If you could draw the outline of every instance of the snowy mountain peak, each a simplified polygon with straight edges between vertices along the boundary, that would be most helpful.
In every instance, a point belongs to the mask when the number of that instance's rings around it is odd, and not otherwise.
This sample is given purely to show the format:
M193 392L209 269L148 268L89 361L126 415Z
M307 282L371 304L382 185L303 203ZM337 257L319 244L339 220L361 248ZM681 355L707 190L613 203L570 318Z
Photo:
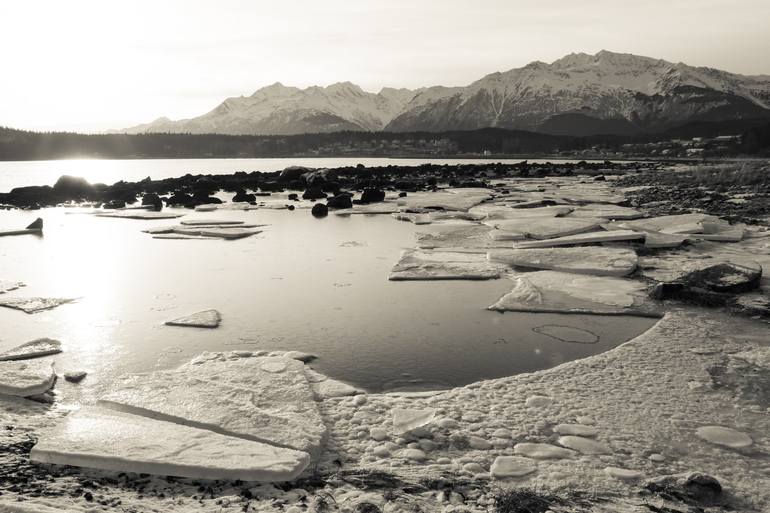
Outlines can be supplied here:
M338 82L324 87L314 86L303 89L285 86L279 82L259 89L250 96L229 98L207 114L187 120L173 121L163 118L126 130L130 132L171 132L249 134L285 134L347 130L431 130L436 131L495 127L564 133L586 134L579 120L591 119L591 130L606 130L610 133L658 130L693 121L740 119L770 117L770 76L744 76L710 68L691 66L643 56L602 50L594 54L572 53L550 63L534 61L522 67L487 75L465 87L430 87L414 90L383 87L378 93L367 92L351 82ZM563 119L571 122L566 128Z

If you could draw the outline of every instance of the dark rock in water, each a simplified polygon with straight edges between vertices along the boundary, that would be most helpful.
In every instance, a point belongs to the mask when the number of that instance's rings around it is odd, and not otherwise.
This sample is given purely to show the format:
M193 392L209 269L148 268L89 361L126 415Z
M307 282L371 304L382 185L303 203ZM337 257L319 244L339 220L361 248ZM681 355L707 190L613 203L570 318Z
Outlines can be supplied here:
M204 195L208 196L220 189L213 180L208 177L204 176L195 180L195 181L192 185L192 189L195 196L200 195Z
M407 192L402 192L404 191L400 192L399 191L398 197L403 198L403 197L407 197Z
M189 194L177 192L170 197L165 201L168 206L181 206L186 207L192 205L193 199Z
M42 218L37 218L34 222L27 226L26 229L31 230L42 230L43 228L43 222Z
M74 372L64 373L64 379L69 382L77 383L83 380L88 374L84 371L78 371Z
M249 203L255 201L256 201L256 195L248 193L243 189L239 189L231 201L236 202L245 202ZM271 193L267 193L268 195Z
M368 203L379 202L384 201L385 197L385 192L379 189L375 188L365 188L359 201L362 203Z
M650 480L645 484L645 488L650 491L670 500L677 500L692 505L707 505L715 502L721 497L723 490L720 482L713 476L698 472L686 473L662 476Z
M728 262L714 265L691 272L679 279L685 286L701 288L720 293L738 293L747 292L758 288L762 275L762 268L759 264L743 265Z
M196 192L193 196L190 204L184 206L193 207L206 204L221 204L222 200L216 197L210 196L205 193L200 193Z
M303 199L312 200L323 199L327 197L325 193L321 191L320 187L314 187L306 189L302 196Z
M328 208L325 204L317 203L312 207L311 214L315 217L319 218L322 217L326 217L328 214Z
M658 283L649 293L651 298L660 300L673 299L710 307L716 307L729 306L737 311L751 315L751 310L757 310L759 315L763 315L764 309L760 301L754 308L750 303L742 305L740 299L735 299L735 295L758 289L762 274L762 268L757 264L743 265L726 262L713 265L689 272L673 282Z
M143 196L142 201L142 205L152 206L155 211L161 211L163 207L163 204L161 199L156 193L150 193Z
M92 198L95 192L94 186L82 177L75 177L67 175L62 175L53 186L53 191L60 197L65 200L78 200Z
M321 184L321 190L324 192L330 193L337 196L340 192L341 186L339 182L333 181L329 181Z
M292 201L298 201L299 199L299 197L297 193L291 193L288 195L288 199Z
M282 192L284 189L283 185L273 182L264 182L259 185L260 191L267 192Z
M287 205L287 210L291 211L295 210L295 206L293 205Z
M102 207L104 209L120 209L125 208L126 204L126 202L122 200L112 200L103 204Z
M327 205L329 208L342 209L347 209L352 208L352 199L350 193L341 193L331 198L327 201Z
M256 198L257 196L261 197L268 197L272 195L272 193L270 192L257 192L253 194Z
M295 180L299 180L303 174L311 171L311 169L305 167L299 166L290 166L282 170L278 178L279 181L284 182L289 182Z
M26 208L44 205L52 205L56 203L55 194L52 187L48 186L29 186L27 187L20 187L12 189L8 195L5 201L18 207Z

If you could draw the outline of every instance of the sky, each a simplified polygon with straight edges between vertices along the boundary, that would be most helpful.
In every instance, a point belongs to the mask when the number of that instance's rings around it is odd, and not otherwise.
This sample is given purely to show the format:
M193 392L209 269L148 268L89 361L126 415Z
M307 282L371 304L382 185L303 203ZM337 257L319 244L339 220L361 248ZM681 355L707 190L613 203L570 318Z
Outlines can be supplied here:
M571 52L595 53L601 49L647 56L746 74L770 74L770 0L543 0L204 0L1 0L0 13L0 126L37 130L96 132L148 122L162 116L177 119L202 115L227 97L252 94L256 89L276 82L301 87L351 81L374 93L384 86L412 88L435 85L466 85L491 72L508 70L536 60L551 62Z

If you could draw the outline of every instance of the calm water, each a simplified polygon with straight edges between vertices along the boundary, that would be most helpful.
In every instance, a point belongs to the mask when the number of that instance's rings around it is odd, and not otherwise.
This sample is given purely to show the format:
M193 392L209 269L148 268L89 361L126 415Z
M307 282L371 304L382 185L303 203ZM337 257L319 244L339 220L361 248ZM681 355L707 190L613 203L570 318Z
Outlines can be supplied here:
M28 286L9 295L80 297L78 302L33 315L0 307L0 350L41 336L62 339L65 351L55 358L60 371L87 369L89 386L77 387L87 399L118 373L170 368L205 350L260 349L300 350L318 354L315 369L371 390L459 385L478 380L540 369L607 350L649 328L652 319L541 314L494 313L484 309L510 288L510 281L390 282L386 278L401 249L414 246L414 225L385 216L356 216L313 219L308 210L190 213L187 218L229 218L268 225L260 235L236 241L155 240L140 230L173 222L99 218L74 214L72 209L49 209L35 212L0 211L0 229L24 226L38 216L45 218L45 237L23 236L0 238L0 278L26 282ZM208 308L216 308L223 314L223 325L214 330L166 327L163 321ZM549 323L587 329L601 337L596 344L565 343L532 330Z
M120 180L139 181L149 176L154 179L161 179L182 176L187 173L196 174L228 174L240 171L260 171L267 172L281 170L290 165L298 165L315 168L353 166L360 163L370 167L392 165L415 166L426 163L445 164L507 162L520 162L521 159L512 160L490 159L419 159L359 158L263 158L241 159L148 159L126 160L64 160L9 162L0 162L0 192L7 192L15 187L31 185L53 185L59 176L66 174L85 177L92 183L102 183L111 184ZM543 163L548 160L529 159L533 163Z

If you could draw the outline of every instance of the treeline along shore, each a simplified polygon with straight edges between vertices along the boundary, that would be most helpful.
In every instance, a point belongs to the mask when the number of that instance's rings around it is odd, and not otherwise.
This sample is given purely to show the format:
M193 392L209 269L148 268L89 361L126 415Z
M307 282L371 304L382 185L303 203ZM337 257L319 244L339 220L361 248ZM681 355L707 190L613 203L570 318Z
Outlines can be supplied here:
M83 134L59 132L40 133L0 127L0 161L43 160L74 158L103 158L116 159L149 158L239 158L322 156L423 156L441 157L494 155L573 156L592 152L597 155L608 155L614 158L660 153L659 144L704 137L735 136L730 141L706 148L707 156L725 157L740 156L770 156L770 124L766 119L692 123L660 133L631 136L601 135L579 137L494 128L464 131L438 132L343 132L288 135L162 134Z

